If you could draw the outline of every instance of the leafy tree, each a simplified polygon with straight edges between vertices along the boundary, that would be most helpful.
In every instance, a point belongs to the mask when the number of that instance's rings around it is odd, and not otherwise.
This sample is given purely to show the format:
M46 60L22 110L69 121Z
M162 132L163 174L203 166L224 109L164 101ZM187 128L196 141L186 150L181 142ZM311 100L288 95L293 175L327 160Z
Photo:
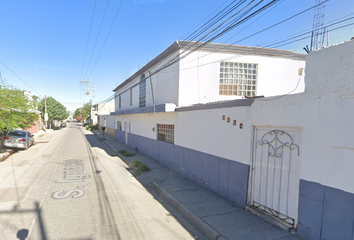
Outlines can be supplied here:
M0 133L5 131L14 129L19 128L29 128L34 121L37 120L36 109L37 101L38 97L30 97L26 96L24 91L19 90L6 87L0 85Z
M57 101L52 97L48 97L46 101L47 101L47 105L48 121L58 120L61 121L66 119L70 116L69 115L65 107L61 103ZM42 99L41 103L40 101L39 104L39 110L40 110L42 114L42 118L44 119L45 109L45 99Z
M82 121L83 119L87 119L87 118L91 113L91 107L90 103L87 103L82 106L84 107L78 108L76 109L73 116L79 121Z
M78 118L76 117L81 116L81 108L77 108L74 113L73 116L73 117Z
M82 106L81 114L84 119L88 119L87 118L91 113L91 107L90 103L85 103L87 104L84 104L83 108Z

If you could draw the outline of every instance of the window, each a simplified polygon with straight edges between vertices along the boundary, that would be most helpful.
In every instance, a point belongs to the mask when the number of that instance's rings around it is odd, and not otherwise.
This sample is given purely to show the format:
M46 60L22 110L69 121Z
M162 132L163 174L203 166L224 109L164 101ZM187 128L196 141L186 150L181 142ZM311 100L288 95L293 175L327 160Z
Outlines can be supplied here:
M122 130L122 122L121 121L117 121L117 128L118 130Z
M146 84L145 75L143 74L140 79L139 90L139 107L145 107L146 105Z
M121 109L121 95L119 95L119 109Z
M133 97L132 88L130 88L130 106L132 106L133 102Z
M157 138L158 140L173 144L174 144L174 125L166 124L157 124Z
M256 86L257 80L258 64L250 63L220 62L220 73L219 94L222 95L249 96L256 96Z

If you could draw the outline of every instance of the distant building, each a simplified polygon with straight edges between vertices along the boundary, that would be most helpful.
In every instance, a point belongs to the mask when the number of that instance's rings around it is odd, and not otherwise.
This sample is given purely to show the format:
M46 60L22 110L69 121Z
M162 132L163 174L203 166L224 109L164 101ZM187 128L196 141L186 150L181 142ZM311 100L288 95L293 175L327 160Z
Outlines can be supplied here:
M98 103L94 105L93 104L93 109L92 113L93 117L93 125L98 124L100 116L107 115L111 114L110 113L115 111L115 102L113 98L111 101L103 103Z

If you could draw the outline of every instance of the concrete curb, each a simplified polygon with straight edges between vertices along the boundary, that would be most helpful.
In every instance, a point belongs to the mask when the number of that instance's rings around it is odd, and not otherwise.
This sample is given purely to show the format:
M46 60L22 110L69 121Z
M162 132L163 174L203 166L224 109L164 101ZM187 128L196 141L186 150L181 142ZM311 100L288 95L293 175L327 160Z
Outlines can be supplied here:
M7 150L9 149L5 150L5 152L1 153L0 154L0 162L3 161L13 153L13 151L11 150Z
M217 240L228 240L224 237L218 232L203 220L195 214L178 200L161 187L155 182L150 183L157 193L158 193L164 198L181 214L189 221L195 226L208 236L209 238Z

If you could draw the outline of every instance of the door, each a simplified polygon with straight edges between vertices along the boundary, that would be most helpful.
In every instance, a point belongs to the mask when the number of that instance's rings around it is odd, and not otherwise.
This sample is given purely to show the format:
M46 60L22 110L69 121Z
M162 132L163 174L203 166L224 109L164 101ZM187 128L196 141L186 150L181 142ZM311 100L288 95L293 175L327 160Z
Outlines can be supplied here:
M252 185L249 205L253 208L257 209L295 228L297 227L297 221L299 190L299 155L300 151L299 146L301 138L301 130L297 129L291 129L273 130L270 128L255 128L254 145L252 167L252 173L251 177Z

